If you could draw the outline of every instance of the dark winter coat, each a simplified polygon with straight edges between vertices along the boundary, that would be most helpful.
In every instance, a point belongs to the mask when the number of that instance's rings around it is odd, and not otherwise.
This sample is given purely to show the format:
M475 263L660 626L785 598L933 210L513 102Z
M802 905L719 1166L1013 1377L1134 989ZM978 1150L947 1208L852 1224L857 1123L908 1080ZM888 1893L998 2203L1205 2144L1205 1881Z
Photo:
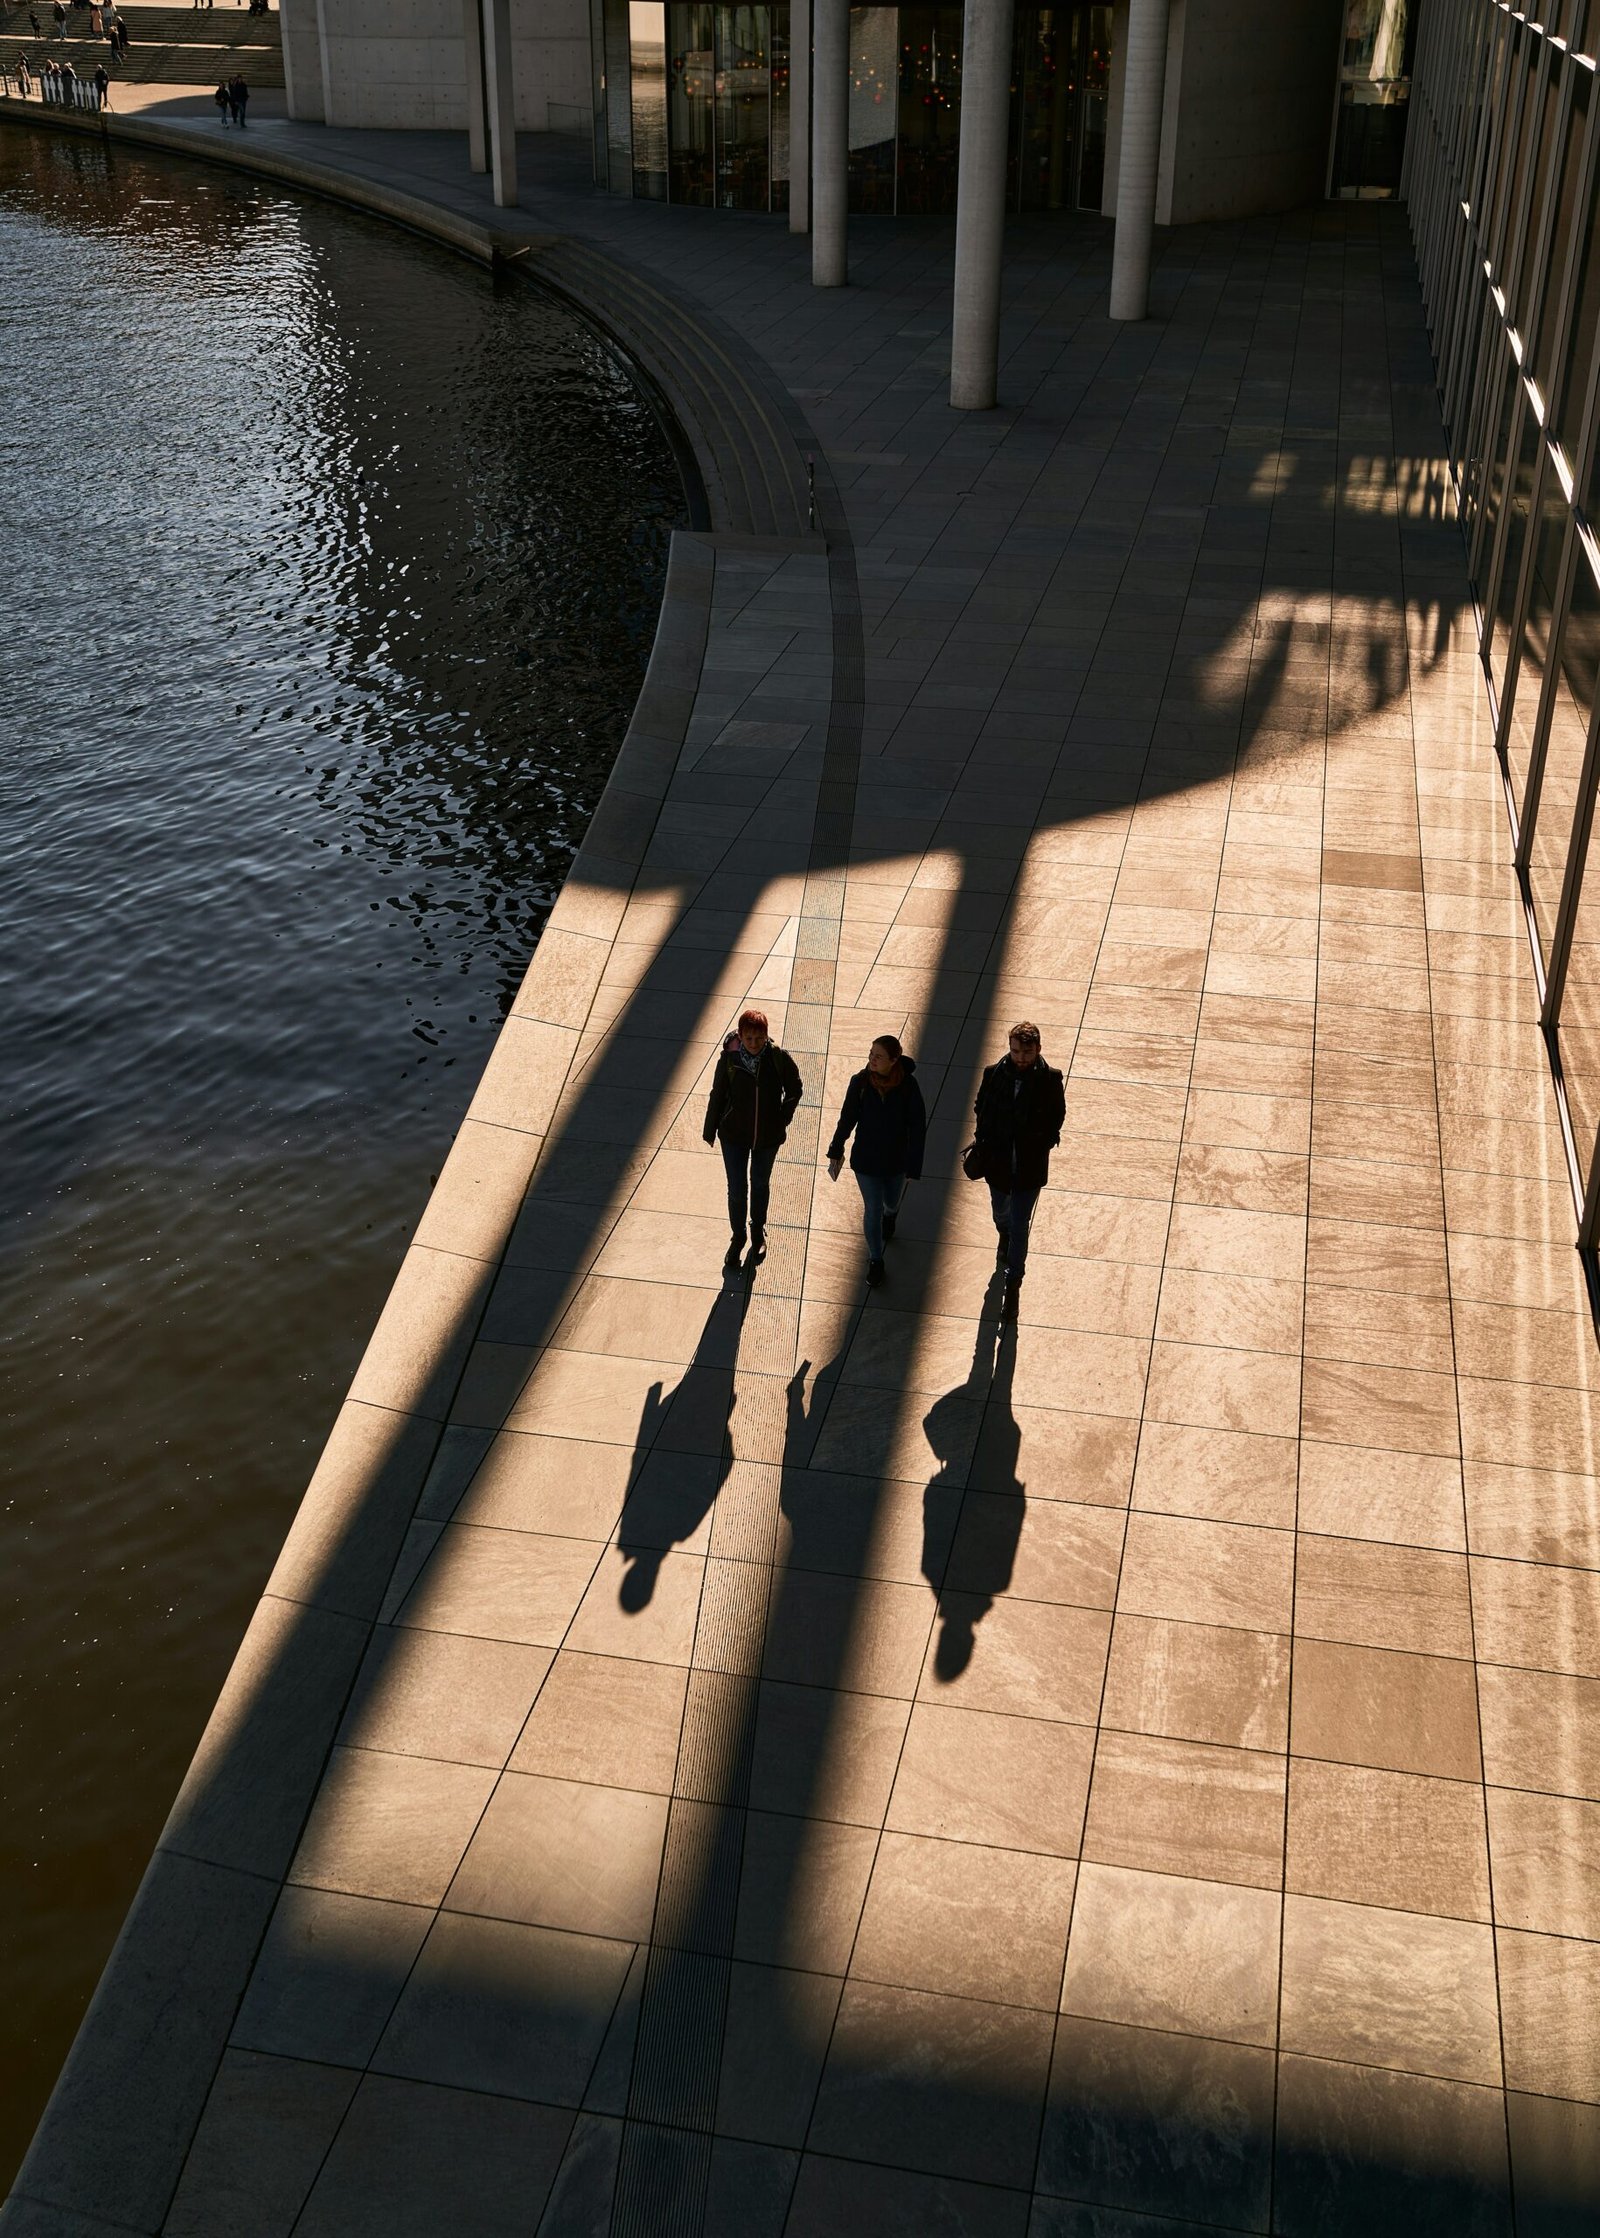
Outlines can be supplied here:
M849 1160L853 1171L887 1179L902 1175L914 1179L921 1178L926 1127L925 1103L915 1073L915 1061L903 1056L899 1061L904 1078L883 1094L878 1091L866 1067L850 1080L828 1153L829 1160L843 1156L846 1142L853 1136Z
M975 1102L976 1140L983 1163L983 1175L992 1185L1026 1190L1042 1188L1048 1182L1049 1152L1059 1141L1065 1114L1063 1075L1038 1057L1028 1069L1014 1066L1009 1055L984 1071Z
M737 1036L729 1036L714 1071L703 1132L706 1144L718 1140L743 1148L781 1145L803 1093L803 1082L793 1059L773 1041L764 1045L754 1074L740 1061Z

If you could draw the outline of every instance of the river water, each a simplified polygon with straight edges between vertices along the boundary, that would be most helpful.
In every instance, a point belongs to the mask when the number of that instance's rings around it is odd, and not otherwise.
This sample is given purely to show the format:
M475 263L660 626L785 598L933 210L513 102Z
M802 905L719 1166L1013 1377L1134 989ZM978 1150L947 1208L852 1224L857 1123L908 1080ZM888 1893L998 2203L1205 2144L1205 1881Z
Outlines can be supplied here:
M0 1013L4 1017L0 1253L0 2192L21 2155L361 1349L617 748L644 671L681 492L665 437L623 367L566 308L380 225L226 174L10 129L0 135L0 495L7 523L0 735Z

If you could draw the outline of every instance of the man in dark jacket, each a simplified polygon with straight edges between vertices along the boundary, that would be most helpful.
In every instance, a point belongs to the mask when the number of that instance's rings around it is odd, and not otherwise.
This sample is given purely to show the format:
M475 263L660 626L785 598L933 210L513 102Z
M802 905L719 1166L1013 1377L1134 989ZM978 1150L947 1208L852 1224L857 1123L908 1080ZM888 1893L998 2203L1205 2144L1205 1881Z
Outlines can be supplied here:
M875 1286L884 1280L884 1246L892 1237L907 1180L921 1178L926 1125L925 1103L915 1076L915 1061L905 1055L896 1036L882 1035L872 1042L867 1067L852 1077L828 1152L829 1178L838 1181L846 1142L854 1135L850 1160L863 1200L869 1284Z
M760 1010L748 1009L741 1016L737 1032L728 1036L714 1070L703 1133L706 1143L719 1142L727 1174L731 1243L724 1261L725 1272L739 1267L746 1239L747 1214L755 1258L764 1256L772 1167L803 1093L803 1082L792 1058L769 1039L767 1018Z
M1040 1191L1047 1182L1050 1150L1058 1143L1065 1114L1063 1074L1042 1062L1040 1028L1025 1020L1010 1029L1008 1056L984 1070L975 1102L976 1141L999 1240L997 1259L1007 1270L1002 1319L1015 1321L1026 1260L1030 1225Z

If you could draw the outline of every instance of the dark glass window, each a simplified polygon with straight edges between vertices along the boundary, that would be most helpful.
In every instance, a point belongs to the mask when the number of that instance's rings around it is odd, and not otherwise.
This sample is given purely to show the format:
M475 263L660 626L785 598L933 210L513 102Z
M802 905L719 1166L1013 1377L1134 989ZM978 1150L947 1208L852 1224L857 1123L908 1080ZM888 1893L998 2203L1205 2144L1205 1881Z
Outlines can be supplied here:
M633 192L637 199L666 199L668 151L665 25L663 8L633 0L630 6L630 73L631 77Z
M895 209L898 57L897 8L876 6L850 8L849 152L849 208L860 213L890 213Z
M670 199L675 203L708 206L713 202L713 146L716 79L713 30L714 9L708 0L676 0L668 10L667 78L669 101L670 158Z

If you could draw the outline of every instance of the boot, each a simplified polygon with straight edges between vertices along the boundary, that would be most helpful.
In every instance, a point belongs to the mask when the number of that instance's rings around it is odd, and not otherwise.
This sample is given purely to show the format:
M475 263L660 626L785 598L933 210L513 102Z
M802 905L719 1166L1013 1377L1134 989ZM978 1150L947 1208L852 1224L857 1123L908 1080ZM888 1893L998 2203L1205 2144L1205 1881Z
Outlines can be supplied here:
M753 1258L757 1261L763 1260L767 1249L766 1232L764 1226L752 1226L751 1241Z
M878 1287L885 1281L885 1268L882 1258L869 1260L867 1272L867 1280L869 1287Z
M996 1260L997 1267L1004 1268L1009 1258L1010 1246L1010 1234L1008 1230L1000 1230L997 1237Z
M1016 1323L1018 1319L1021 1279L1014 1279L1008 1276L1005 1287L1000 1316L1002 1323Z
M732 1238L723 1262L723 1272L737 1271L741 1265L745 1240L742 1234L735 1234Z

